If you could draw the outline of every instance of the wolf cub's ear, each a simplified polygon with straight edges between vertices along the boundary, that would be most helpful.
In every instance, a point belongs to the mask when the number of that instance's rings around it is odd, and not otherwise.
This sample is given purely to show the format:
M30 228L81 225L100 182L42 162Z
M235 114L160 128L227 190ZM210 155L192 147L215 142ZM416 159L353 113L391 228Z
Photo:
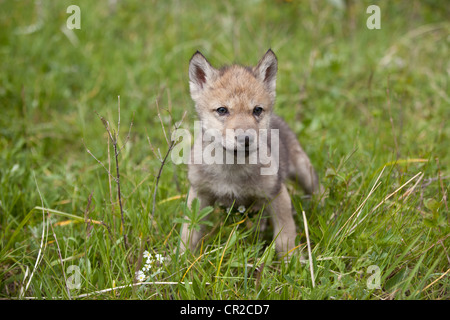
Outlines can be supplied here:
M193 98L199 94L204 88L207 83L217 78L218 72L207 60L198 50L192 57L189 64L190 91Z
M270 48L261 59L253 70L257 78L261 80L269 91L275 96L276 83L277 65L277 59L273 51Z

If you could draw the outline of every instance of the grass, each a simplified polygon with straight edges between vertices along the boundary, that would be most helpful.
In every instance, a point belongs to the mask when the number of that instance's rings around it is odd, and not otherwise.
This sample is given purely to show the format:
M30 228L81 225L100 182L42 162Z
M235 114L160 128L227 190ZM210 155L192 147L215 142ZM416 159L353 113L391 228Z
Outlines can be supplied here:
M112 2L72 1L9 1L1 3L0 24L0 213L0 298L78 299L450 299L450 236L448 204L450 151L449 64L449 38L448 5L443 1L376 1L381 9L381 30L366 29L368 1L324 2L270 1L194 2L145 2L132 0ZM176 254L188 185L185 166L166 161L160 174L161 158L170 150L164 134L187 112L182 126L190 129L196 117L189 97L187 67L190 56L199 48L215 65L237 61L253 65L270 46L276 52L279 62L276 111L289 122L315 166L328 195L323 205L305 198L294 184L288 184L297 216L298 243L307 261L282 263L274 255L270 229L261 241L251 227L259 223L258 216L237 215L219 208L209 215L209 234L198 253ZM119 208L117 184L87 149L116 177L114 149L99 115L109 122L111 132L118 132L118 95L121 103L118 146L124 146L118 156L123 211ZM164 255L171 260L152 267L144 283L135 281L135 272L144 265L143 250ZM73 3L81 7L81 29L68 31L66 8ZM306 223L311 253L307 250ZM68 288L79 282L79 288Z

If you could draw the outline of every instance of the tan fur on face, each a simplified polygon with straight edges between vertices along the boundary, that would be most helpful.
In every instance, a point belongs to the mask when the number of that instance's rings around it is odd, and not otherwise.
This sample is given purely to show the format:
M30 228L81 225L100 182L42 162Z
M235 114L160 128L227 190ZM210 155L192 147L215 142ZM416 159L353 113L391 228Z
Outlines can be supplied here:
M213 128L221 131L224 140L226 137L226 130L230 129L234 130L239 129L246 130L251 129L256 130L265 128L269 129L269 121L273 106L272 98L264 86L255 76L252 71L244 67L236 65L219 70L219 77L205 88L203 94L196 99L196 106L197 112L204 123L204 129L208 129ZM253 116L253 110L255 106L260 106L265 111L258 117ZM223 116L218 115L216 111L220 107L226 107L229 111L229 115ZM229 138L233 139L233 135Z

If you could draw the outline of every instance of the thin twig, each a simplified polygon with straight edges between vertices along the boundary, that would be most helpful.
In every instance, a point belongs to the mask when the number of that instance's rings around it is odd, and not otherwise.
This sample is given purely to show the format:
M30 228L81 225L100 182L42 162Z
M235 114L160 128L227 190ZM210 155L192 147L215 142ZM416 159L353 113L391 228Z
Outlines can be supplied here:
M168 145L170 144L168 139L167 136L166 132L160 112L159 105L158 101L156 99L156 104L158 112L158 114L157 114L161 124L165 138Z
M133 111L133 116L132 120L130 124L129 130L126 138L125 141L119 151L119 154L126 145L129 140L131 131L134 121L134 113Z
M83 139L82 138L82 142L87 152L101 165L102 165L105 170L106 170L110 177L112 177L117 184L117 180L105 166L101 161L96 158L93 154L86 146Z
M116 139L118 138L120 131L120 95L118 95L118 121L117 134Z
M148 135L148 132L147 134L147 139L151 150L157 159L161 162L164 160L160 157L160 154L156 153L156 152L152 144ZM159 149L158 150L159 152Z
M122 231L124 234L124 241L125 247L128 247L128 242L127 235L125 231L125 223L123 209L121 196L120 177L119 163L118 158L117 142L117 138L116 136L116 140L113 141L113 147L115 155L116 169L117 187L117 191L120 210L121 216L121 223Z
M153 196L153 200L151 217L153 218L155 210L156 202L156 196L158 188L159 181L162 173L162 171L168 157L174 146L174 141L172 141L166 154L164 158L161 162L161 166L160 166L158 174L156 178L155 186Z
M86 239L90 237L90 233L92 229L91 223L89 220L89 214L90 208L92 201L92 197L93 193L91 192L88 198L88 201L84 214L86 226ZM88 241L85 241L85 246L87 242Z
M94 111L100 119L102 122L107 132L108 133L111 140L112 141L116 140L114 139L112 133L111 135L111 131L109 127L109 122L103 117L95 111Z
M109 122L96 112L95 112L102 122L108 134L113 146L114 151L114 155L116 167L116 176L114 177L111 173L103 164L103 163L96 158L89 149L86 148L87 152L97 160L114 180L117 185L117 194L118 198L121 217L121 228L124 235L124 241L125 247L128 247L128 242L127 235L125 231L125 224L123 206L122 201L120 181L120 173L118 155L119 157L120 152L126 144L128 142L132 126L133 126L133 119L131 122L127 138L121 148L118 147L118 142L120 130L120 96L118 96L118 122L117 133L113 129L111 133ZM108 160L110 159L108 152ZM109 153L109 147L108 150ZM110 166L110 160L109 163Z
M440 180L440 179L443 180L450 179L450 175L440 177L442 176L438 175L438 177L431 178L425 179L424 178L424 182L425 183L421 184L422 189L423 188L427 187L435 181Z
M156 178L155 186L153 196L153 202L151 215L152 219L154 216L156 204L156 196L158 188L159 181L162 173L163 168L170 153L175 145L176 141L172 140L170 143L169 148L165 156L161 162L161 166L160 166L158 174ZM187 112L185 111L183 115L181 120L175 128L177 130L182 123L185 117Z
M115 230L115 215L113 214L114 212L114 204L112 195L111 174L108 174L109 193L110 196L111 210L112 215L113 219L113 227ZM111 168L110 146L110 139L107 139L107 145L108 163L108 172L110 172Z
M72 297L73 299L83 298L99 294L105 293L116 290L132 287L144 285L183 285L186 283L180 282L171 282L155 281L153 282L139 282L131 284L114 287L96 291L88 293L82 294ZM23 299L32 300L38 299L42 299L43 298L30 296L31 297L23 297ZM60 299L63 297L51 297L51 299ZM209 285L212 283L206 282L205 285ZM188 284L192 285L192 282L188 282Z

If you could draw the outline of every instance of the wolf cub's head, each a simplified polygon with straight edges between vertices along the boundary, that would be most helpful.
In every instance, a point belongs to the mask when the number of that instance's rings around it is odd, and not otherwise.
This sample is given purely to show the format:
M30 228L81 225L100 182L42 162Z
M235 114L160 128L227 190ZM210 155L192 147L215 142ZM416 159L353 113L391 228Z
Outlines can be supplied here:
M277 65L277 58L270 48L255 67L246 67L238 65L227 66L220 69L214 68L198 50L190 60L189 68L190 88L191 96L195 103L197 112L200 118L204 130L213 129L217 130L221 133L222 139L221 144L226 151L238 150L242 147L249 151L257 149L256 141L260 129L269 129L270 118L275 100Z

